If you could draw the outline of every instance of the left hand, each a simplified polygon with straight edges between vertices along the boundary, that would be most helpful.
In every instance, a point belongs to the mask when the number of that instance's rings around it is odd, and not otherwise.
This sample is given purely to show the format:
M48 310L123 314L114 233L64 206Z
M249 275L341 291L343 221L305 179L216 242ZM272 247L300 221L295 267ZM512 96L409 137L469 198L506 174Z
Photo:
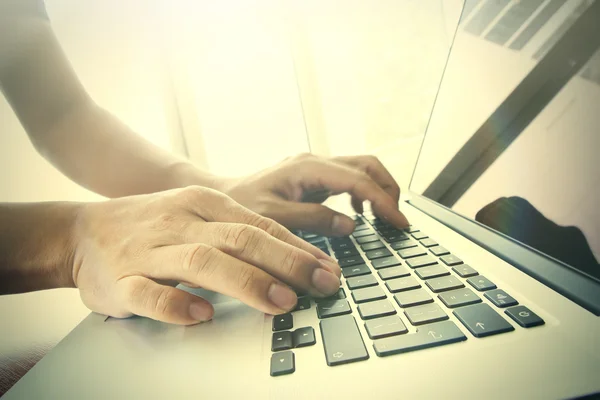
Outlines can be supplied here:
M346 192L352 196L351 204L357 213L363 213L363 203L366 199L371 202L374 213L399 228L408 227L408 221L398 208L400 188L391 175L375 156L356 156L325 158L309 154L302 154L286 159L273 167L244 178L225 181L222 191L244 206L262 215L273 219L290 229L300 229L331 236L340 236L349 235L354 229L354 223L352 219L321 204L330 196Z

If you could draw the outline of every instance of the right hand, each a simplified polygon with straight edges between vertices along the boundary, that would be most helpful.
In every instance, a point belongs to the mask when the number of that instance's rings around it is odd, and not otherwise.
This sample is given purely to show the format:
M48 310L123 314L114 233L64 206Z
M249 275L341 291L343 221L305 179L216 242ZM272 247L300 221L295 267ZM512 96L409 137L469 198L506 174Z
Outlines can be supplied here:
M214 190L198 187L190 187L153 194L121 198L104 202L84 204L78 214L74 230L75 245L72 274L75 285L79 288L83 302L93 311L119 318L139 315L170 323L189 325L213 318L214 309L208 301L173 286L178 282L193 287L200 287L234 297L264 313L277 314L287 312L294 308L298 298L290 286L320 297L333 294L340 285L340 269L334 260L320 250L295 236L282 226L243 207L227 196Z

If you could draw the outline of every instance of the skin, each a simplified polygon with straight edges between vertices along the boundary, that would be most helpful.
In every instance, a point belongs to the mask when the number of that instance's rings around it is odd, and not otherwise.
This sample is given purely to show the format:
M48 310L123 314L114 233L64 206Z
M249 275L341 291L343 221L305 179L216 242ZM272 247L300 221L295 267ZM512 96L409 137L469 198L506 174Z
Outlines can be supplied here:
M292 288L309 292L312 296L328 296L339 288L340 268L332 258L290 233L288 229L302 229L329 235L349 235L354 229L353 220L320 204L330 195L350 193L354 209L361 213L363 201L370 201L375 213L397 227L406 227L408 222L398 209L400 189L385 167L373 156L326 158L305 154L287 159L267 170L242 178L221 178L205 172L146 141L93 101L77 78L53 33L48 20L21 15L0 2L0 87L39 153L67 176L81 185L112 199L97 203L66 203L0 204L0 294L64 287L78 287L84 302L91 310L118 318L140 315L166 322L187 325L212 319L215 309L205 300L176 288L177 283L214 290L236 298L263 312L277 314L291 310L298 300Z

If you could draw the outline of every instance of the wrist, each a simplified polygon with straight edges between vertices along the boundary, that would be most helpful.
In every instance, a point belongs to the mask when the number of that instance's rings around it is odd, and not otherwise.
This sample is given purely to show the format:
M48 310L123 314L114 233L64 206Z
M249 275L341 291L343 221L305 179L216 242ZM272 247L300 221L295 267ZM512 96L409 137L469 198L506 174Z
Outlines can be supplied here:
M172 165L170 169L172 188L178 188L196 185L209 188L223 192L225 189L227 179L201 170L192 164L186 161L185 161Z

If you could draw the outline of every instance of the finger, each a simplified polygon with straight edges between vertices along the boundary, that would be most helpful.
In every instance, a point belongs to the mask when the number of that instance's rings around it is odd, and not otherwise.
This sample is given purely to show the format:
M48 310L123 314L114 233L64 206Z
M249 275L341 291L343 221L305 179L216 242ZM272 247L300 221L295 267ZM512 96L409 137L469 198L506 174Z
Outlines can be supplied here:
M297 302L297 296L289 287L263 270L229 255L211 246L195 243L161 247L153 250L154 256L150 262L152 263L153 275L158 278L176 279L192 283L205 289L221 293L236 298L252 307L269 314L279 314L288 312L294 308ZM317 269L324 273L332 275L321 269Z
M351 204L353 208L356 213L361 214L364 212L363 202L359 199L355 197L352 197L351 200Z
M373 156L346 156L342 157L337 157L332 160L357 168L366 173L385 191L397 202L400 200L400 188L394 178L377 157Z
M320 159L315 159L306 162L306 166L300 171L302 179L308 184L318 185L329 189L336 193L348 192L359 201L370 201L374 212L380 217L399 228L404 228L408 226L408 222L406 218L398 209L398 203L387 193L367 174L342 164Z
M341 271L338 265L324 260L319 260L309 253L290 244L273 237L266 232L254 226L243 224L221 223L197 223L189 226L186 230L186 241L192 243L204 243L247 263L260 268L271 275L289 285L303 290L320 297L332 294L339 288ZM322 268L326 269L331 276L324 275L315 271Z
M163 322L184 325L189 325L212 319L214 312L212 305L207 301L195 295L173 287L162 285L150 279L140 276L130 276L120 280L118 284L123 294L125 307L127 307L131 313Z

